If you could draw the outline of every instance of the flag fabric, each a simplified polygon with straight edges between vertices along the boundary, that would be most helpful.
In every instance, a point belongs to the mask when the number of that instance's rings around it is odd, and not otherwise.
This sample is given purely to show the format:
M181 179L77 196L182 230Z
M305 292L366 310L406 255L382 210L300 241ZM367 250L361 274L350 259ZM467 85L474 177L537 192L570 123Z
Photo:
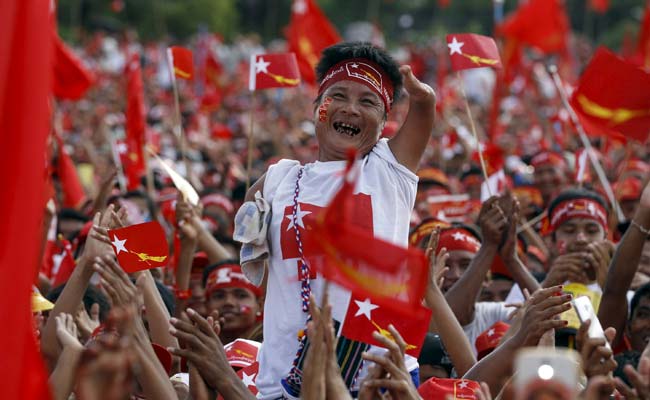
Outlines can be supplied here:
M51 398L45 369L35 341L31 310L32 284L41 261L39 248L45 204L43 193L45 186L46 144L50 126L49 102L52 89L52 21L47 2L37 0L3 1L0 16L0 75L0 179L6 189L0 197L0 207L3 211L3 222L0 226L0 266L0 327L0 341L3 346L0 374L4 381L0 388L0 399L47 400Z
M562 52L566 49L567 36L570 31L570 25L562 0L531 0L521 4L517 10L506 18L504 22L498 27L498 32L507 37L517 39L522 43L534 47L544 53Z
M638 67L621 59L610 51L604 48L599 48L584 71L570 101L580 120L588 132L599 134L609 134L619 132L630 138L643 142L647 139L650 132L650 74Z
M247 388L253 395L257 395L258 391L256 384L256 380L259 370L259 362L256 361L249 366L242 368L237 371L237 375L242 381ZM223 400L223 398L220 394L217 396L217 400Z
M460 34L449 34L446 38L449 51L452 69L458 71L466 69L486 67L501 68L501 62L498 49L496 43L493 38L486 36L468 33L462 33Z
M456 221L463 222L471 212L473 208L473 206L468 194L462 194L460 195L445 195L429 196L427 199L427 203L429 207L430 214L436 218L445 221Z
M153 221L108 231L109 237L112 242L112 246L120 265L127 273L131 273L152 268L165 266L168 262L169 250L164 230L158 222Z
M370 298L358 297L353 295L350 300L344 320L341 327L341 335L350 339L373 345L381 346L381 343L375 340L371 334L376 331L390 340L394 340L388 329L389 324L393 325L403 338L407 345L405 349L406 353L417 358L420 354L425 337L428 330L432 311L420 305L413 310L409 312L410 316L406 319L404 313L375 303Z
M609 8L609 0L589 0L589 5L592 10L598 13L605 14Z
M58 151L57 156L56 173L63 193L63 199L62 203L63 207L77 209L81 207L87 198L80 180L75 166L69 154L65 151L63 141L60 136L55 135L55 140L57 141Z
M66 239L60 237L59 239L60 243L63 247L61 254L54 255L54 263L52 273L52 287L56 287L68 281L74 270L76 264L74 258L72 250L72 244Z
M639 35L637 47L637 51L642 61L642 65L647 69L650 69L650 2L648 2L642 19L641 26L639 31Z
M277 53L275 54L269 54L251 55L249 78L249 90L253 91L258 90L274 88L294 87L300 84L300 75L295 53Z
M326 278L348 289L359 297L370 298L378 304L400 310L406 315L414 316L416 309L421 303L428 280L428 262L420 250L400 247L394 244L375 238L372 232L352 223L352 212L354 205L354 182L350 180L352 164L350 160L342 187L332 200L329 206L319 213L309 235L304 237L305 254L310 266L315 268Z
M89 69L85 65L65 43L61 39L56 32L53 32L54 51L53 76L53 92L55 96L62 99L77 100L82 98L95 81L94 73Z
M192 79L194 75L194 68L192 51L186 48L178 46L172 46L167 49L168 62L173 71L172 76L188 80Z
M175 186L181 193L186 201L190 202L192 205L197 206L199 202L199 195L190 183L177 172L172 168L156 154L150 151L150 154L157 160L159 164L163 169L170 177Z
M320 57L322 50L341 41L341 38L334 27L313 0L294 0L292 6L292 11L289 24L284 32L287 39L289 51L296 54L300 72L303 81L313 85L316 81L316 78L314 69Z
M433 377L421 384L421 386L417 389L419 394L423 400L450 399L456 400L459 399L477 399L482 398L474 393L481 391L479 382L462 379L439 378Z
M498 171L490 175L487 180L481 184L481 202L484 202L492 196L496 196L500 195L505 191L508 186L508 181L506 177L505 173L503 169L499 169Z
M126 157L122 157L122 162L125 176L127 180L127 191L136 190L140 185L140 178L146 173L146 169L143 151L143 147L145 144L145 132L146 128L145 117L145 109L142 77L139 54L134 52L130 55L125 68L127 83L126 129L125 141L126 149L125 147Z

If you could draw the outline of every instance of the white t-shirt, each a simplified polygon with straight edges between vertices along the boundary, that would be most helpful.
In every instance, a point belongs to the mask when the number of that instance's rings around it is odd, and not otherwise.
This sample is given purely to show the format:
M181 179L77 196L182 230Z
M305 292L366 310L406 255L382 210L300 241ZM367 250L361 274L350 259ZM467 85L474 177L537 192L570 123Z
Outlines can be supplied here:
M269 272L264 313L264 342L259 354L260 369L256 382L259 391L258 398L273 399L280 397L282 393L280 381L290 372L298 347L298 332L304 329L307 315L301 308L301 284L298 278L298 253L292 217L296 181L300 165L297 161L282 160L268 169L265 179L263 196L271 205L272 217L268 233L268 241L270 245ZM353 218L355 224L372 228L375 237L406 247L408 242L409 218L414 202L418 179L416 175L398 162L390 150L386 139L381 139L367 156L357 162L361 163L359 176L355 192L355 212ZM302 229L323 208L327 205L341 187L346 161L317 162L304 165L298 198L298 224ZM343 321L350 297L349 291L335 285L330 285L329 298L333 308L333 319ZM318 278L311 281L312 292L319 302L322 295L323 279ZM301 236L307 233L301 229Z

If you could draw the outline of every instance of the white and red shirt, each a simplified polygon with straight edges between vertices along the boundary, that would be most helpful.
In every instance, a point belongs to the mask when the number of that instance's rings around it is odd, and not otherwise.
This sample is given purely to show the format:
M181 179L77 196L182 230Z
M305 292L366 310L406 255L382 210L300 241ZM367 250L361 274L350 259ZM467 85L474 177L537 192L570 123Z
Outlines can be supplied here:
M298 265L299 255L292 218L296 180L301 167L298 161L282 160L268 169L265 179L263 198L271 204L272 217L267 240L270 246L269 271L264 314L264 341L258 357L260 366L256 382L259 391L258 398L275 399L282 395L280 380L290 372L298 347L298 334L305 326L307 314L302 311L301 286L298 276ZM367 155L356 162L361 163L359 176L355 192L355 208L353 223L371 230L375 237L406 247L408 243L409 219L414 203L418 179L416 175L398 162L389 148L387 140L382 138ZM346 161L317 162L305 164L299 187L297 219L301 235L309 234L306 228L313 223L318 211L327 206L342 184ZM329 298L333 308L333 319L340 321L344 320L350 299L349 291L332 284L329 291ZM319 277L311 281L312 292L320 303L324 280ZM256 273L245 268L244 273Z

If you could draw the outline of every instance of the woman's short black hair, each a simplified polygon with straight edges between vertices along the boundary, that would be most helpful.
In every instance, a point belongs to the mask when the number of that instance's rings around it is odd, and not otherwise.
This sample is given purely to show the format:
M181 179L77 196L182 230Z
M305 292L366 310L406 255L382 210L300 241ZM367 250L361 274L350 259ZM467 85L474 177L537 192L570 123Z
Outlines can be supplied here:
M329 47L323 50L321 58L316 67L317 82L321 82L331 67L346 59L359 58L366 59L376 64L383 69L391 81L393 86L393 103L399 99L403 85L403 80L400 72L398 63L384 50L375 46L368 42L342 42Z

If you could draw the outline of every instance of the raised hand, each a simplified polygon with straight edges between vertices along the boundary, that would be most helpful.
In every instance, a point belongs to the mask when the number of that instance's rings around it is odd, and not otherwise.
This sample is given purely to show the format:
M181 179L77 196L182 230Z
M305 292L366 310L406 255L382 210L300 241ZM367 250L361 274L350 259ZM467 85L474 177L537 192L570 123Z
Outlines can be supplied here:
M63 348L70 348L80 350L84 349L79 341L77 327L72 316L66 313L60 313L55 317L56 321L56 333L58 341Z
M505 215L499 204L500 197L493 196L484 203L480 211L478 219L478 224L481 230L484 240L484 245L501 246L506 229L508 225L508 220Z
M100 312L99 304L95 303L91 307L90 312L90 316L86 310L83 304L80 304L74 316L74 321L78 328L81 337L85 342L89 339L93 332L100 324L99 316Z
M620 378L616 377L616 387L621 394L627 399L631 399L646 400L650 399L650 359L642 357L639 362L637 370L634 369L631 365L627 365L624 367L624 371L632 384L633 388L631 388L623 382Z
M410 66L404 64L399 70L402 75L404 84L404 89L408 94L411 101L435 101L436 96L434 90L428 85L422 82L415 77Z
M438 288L442 287L444 280L444 274L450 269L445 266L449 255L446 248L442 248L436 255L436 250L438 246L440 234L440 227L435 227L431 234L427 247L425 251L425 255L429 261L429 284Z
M544 333L551 329L558 329L567 326L567 321L554 318L570 308L571 295L561 293L562 286L554 286L546 289L541 289L534 293L526 302L522 311L522 318L520 328L515 334L513 338L520 346L537 346Z

